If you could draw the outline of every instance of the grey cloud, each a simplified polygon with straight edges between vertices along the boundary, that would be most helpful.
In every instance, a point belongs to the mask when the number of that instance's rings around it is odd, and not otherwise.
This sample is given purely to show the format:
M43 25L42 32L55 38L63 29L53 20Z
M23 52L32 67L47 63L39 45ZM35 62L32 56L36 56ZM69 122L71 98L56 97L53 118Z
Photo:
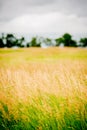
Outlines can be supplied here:
M35 1L31 0L26 0L23 2L25 5L34 6L41 6L46 5L52 3L53 3L57 0L33 0Z
M43 12L43 9L40 8L42 8L46 5L49 5L55 2L57 0L33 0L35 1L31 0L8 0L10 1L4 0L0 0L0 21L7 21L14 18L15 17L19 16L23 14L34 13L38 13Z
M38 13L36 14L41 13L43 13L56 12L54 11L59 12L57 11L64 13L71 14L75 14L82 17L85 16L83 17L87 16L87 0L0 0L0 21L7 21L19 16L25 14Z

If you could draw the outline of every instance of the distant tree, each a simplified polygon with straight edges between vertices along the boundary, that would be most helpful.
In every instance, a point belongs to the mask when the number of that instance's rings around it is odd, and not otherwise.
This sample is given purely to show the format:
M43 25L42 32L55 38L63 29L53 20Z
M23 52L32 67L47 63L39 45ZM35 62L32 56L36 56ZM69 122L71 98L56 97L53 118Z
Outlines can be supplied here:
M87 47L87 38L81 38L80 41L80 45L79 46L83 47Z
M44 38L42 37L37 37L37 46L40 47L41 47L44 41Z
M51 39L50 38L46 38L45 41L46 45L49 46L51 45Z
M40 47L41 45L41 43L37 43L37 45L35 46Z
M21 37L20 42L22 45L25 40L25 38L23 37Z
M19 38L21 39L16 39L15 44L17 47L24 47L24 44L23 44L25 40L25 38L23 37Z
M19 40L19 47L24 47L24 44L23 44L25 40L24 36L23 38L22 36Z
M6 47L5 46L2 38L0 38L0 48Z
M37 46L37 42L36 37L33 37L30 43L30 46L35 47Z
M20 47L20 44L19 39L16 38L15 42L15 46Z
M72 36L68 33L65 33L63 36L63 40L64 46L68 46L75 47L77 46L77 44L75 40L72 40Z
M76 47L77 45L76 41L74 40L72 40L72 36L68 33L65 33L63 36L57 39L55 39L56 42L56 46L59 46L61 43L65 45L63 46L67 46L70 47L68 46L72 47Z
M63 38L60 37L60 38L55 39L56 43L56 46L59 46L62 42L63 44Z
M44 38L44 40L43 40L46 46L53 46L52 41L50 38Z
M7 34L6 39L6 47L10 47L8 48L15 46L16 42L15 43L16 39L13 34Z
M26 47L30 47L30 43L26 43Z
M40 47L41 45L40 41L37 41L37 37L33 37L30 43L30 46L35 47Z
M64 46L70 46L70 44L72 36L70 34L66 33L63 35L63 40Z
M71 39L70 44L71 47L77 47L77 42L76 41Z
M0 38L0 48L6 47L5 46L5 42L4 44L5 37L3 33L2 34Z

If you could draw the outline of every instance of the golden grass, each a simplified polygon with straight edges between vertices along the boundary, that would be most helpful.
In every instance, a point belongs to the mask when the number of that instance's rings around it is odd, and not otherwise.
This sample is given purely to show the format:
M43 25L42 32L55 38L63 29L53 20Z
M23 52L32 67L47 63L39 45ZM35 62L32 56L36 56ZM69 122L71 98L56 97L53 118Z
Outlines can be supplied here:
M0 108L3 112L4 117L8 118L9 120L9 116L3 108L2 104L6 104L8 108L9 113L14 115L15 120L19 118L20 116L20 110L23 120L29 120L28 110L27 112L27 106L33 106L42 112L43 117L48 115L49 115L49 118L54 115L56 119L61 119L63 122L63 120L65 109L68 109L68 112L73 113L74 110L79 116L79 112L81 111L83 119L86 115L86 111L85 104L87 104L87 54L87 50L78 49L72 48L49 48L45 50L45 49L30 48L28 49L16 50L9 53L8 54L8 50L6 51L1 50L0 57L1 57L0 64ZM38 129L42 129L41 124L42 126L41 119L42 117L38 117L39 123L40 125ZM59 129L62 129L62 126L59 126ZM31 111L30 114L32 115ZM40 114L36 115L37 116Z

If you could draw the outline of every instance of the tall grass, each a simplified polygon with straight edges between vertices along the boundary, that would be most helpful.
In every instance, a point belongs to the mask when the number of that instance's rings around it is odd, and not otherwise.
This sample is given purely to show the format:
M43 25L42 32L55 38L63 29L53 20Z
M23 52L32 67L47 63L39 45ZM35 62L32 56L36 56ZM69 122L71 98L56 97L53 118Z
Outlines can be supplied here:
M23 49L13 50L9 49L5 50L1 49L0 52L0 130L86 130L87 128L87 50L82 49L68 48L52 48L44 49L30 48L28 49Z

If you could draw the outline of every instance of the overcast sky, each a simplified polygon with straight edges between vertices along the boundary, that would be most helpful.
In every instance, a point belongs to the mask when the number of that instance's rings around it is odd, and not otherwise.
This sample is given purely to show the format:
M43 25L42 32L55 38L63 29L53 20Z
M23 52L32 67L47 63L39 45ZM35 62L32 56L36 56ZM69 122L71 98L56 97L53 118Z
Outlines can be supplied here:
M8 33L7 32L26 34L31 33L37 33L35 34L44 33L48 33L50 34L55 33L53 34L62 33L68 32L72 34L87 34L87 0L0 0L0 32Z

